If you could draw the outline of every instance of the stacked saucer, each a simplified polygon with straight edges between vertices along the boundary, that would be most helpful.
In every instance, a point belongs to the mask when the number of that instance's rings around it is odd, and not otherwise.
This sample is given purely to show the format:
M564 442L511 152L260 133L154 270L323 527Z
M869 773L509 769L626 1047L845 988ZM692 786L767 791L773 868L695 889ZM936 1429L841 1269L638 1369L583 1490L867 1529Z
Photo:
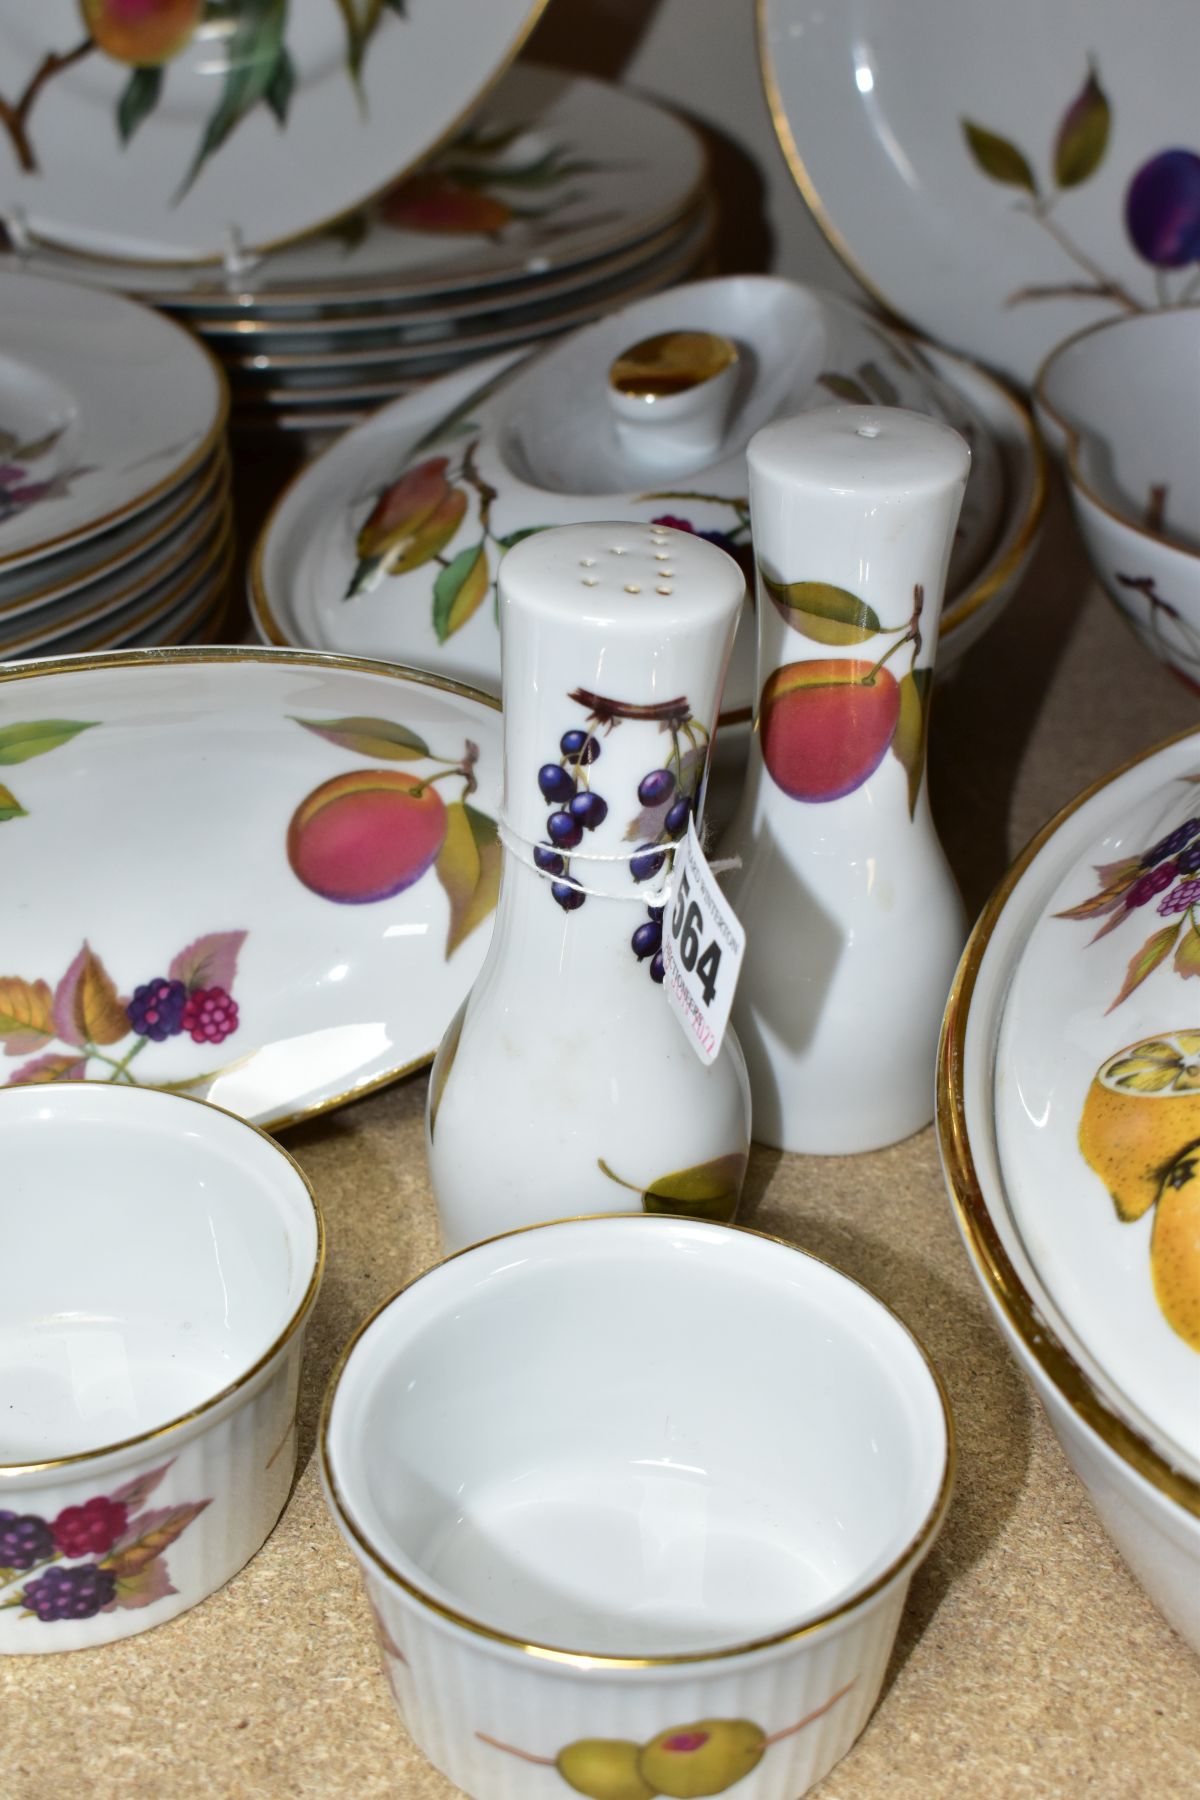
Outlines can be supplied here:
M228 467L224 436L228 399L222 374L202 347L171 321L123 297L23 273L0 272L0 660L210 638L219 627L233 555Z
M531 65L514 67L455 142L356 211L293 244L259 255L234 254L223 266L120 263L35 245L26 248L25 267L127 291L188 323L215 352L230 379L234 424L249 429L331 431L355 423L370 410L476 360L527 346L697 274L707 258L713 223L703 146L689 126L658 105L612 86Z

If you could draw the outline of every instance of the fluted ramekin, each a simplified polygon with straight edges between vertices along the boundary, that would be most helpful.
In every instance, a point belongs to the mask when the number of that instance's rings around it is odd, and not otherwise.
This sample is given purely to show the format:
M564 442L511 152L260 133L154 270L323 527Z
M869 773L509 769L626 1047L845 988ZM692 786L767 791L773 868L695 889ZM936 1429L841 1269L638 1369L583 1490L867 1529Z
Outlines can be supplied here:
M817 1258L754 1232L670 1217L627 1215L539 1225L496 1238L446 1260L382 1306L352 1339L330 1384L321 1427L321 1465L331 1512L360 1563L395 1701L417 1744L452 1781L479 1800L534 1800L574 1791L602 1800L717 1794L738 1783L739 1800L796 1800L847 1751L877 1699L911 1576L935 1538L948 1502L953 1458L951 1420L938 1376L909 1330L868 1291Z
M254 1127L207 1103L126 1085L67 1082L0 1088L0 1240L4 1244L5 1300L0 1313L0 1655L88 1648L139 1632L182 1613L225 1583L260 1548L286 1502L295 1466L294 1420L305 1321L319 1286L324 1250L322 1219L306 1179L287 1153Z

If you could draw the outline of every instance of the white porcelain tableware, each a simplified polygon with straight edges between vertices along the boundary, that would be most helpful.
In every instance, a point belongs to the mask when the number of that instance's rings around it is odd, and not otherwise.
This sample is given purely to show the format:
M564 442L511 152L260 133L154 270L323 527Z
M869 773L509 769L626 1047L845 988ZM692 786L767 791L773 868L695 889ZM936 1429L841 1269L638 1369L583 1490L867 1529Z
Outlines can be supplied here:
M81 1077L184 1088L265 1125L326 1109L427 1062L482 963L499 872L500 717L494 703L422 674L312 655L232 648L203 652L126 652L0 668L0 805L9 852L1 991L16 1010L0 1064L0 1085ZM79 886L79 845L94 842L102 815L107 876ZM218 594L208 591L158 629L201 629ZM99 1015L63 1010L83 978L110 1002Z
M1200 693L1200 393L1200 305L1112 320L1077 335L1058 347L1040 370L1033 394L1038 417L1048 441L1064 455L1073 509L1095 570L1113 602L1148 649Z
M207 460L221 440L228 404L226 384L214 360L185 330L139 303L84 287L20 273L2 273L0 283L0 573L23 566L104 531L167 497Z
M750 1140L750 1096L742 1054L730 1030L714 1056L698 1057L669 1011L664 986L664 915L678 844L703 818L722 684L744 595L743 574L730 557L692 534L620 523L571 526L533 535L506 554L498 578L504 665L504 799L500 896L488 956L470 993L448 1027L430 1078L426 1136L430 1181L446 1250L562 1213L565 1193L575 1214L631 1208L731 1219L739 1201ZM715 990L721 978L716 937L692 958L700 985Z
M527 296L548 286L548 278L643 243L685 213L702 191L706 165L703 143L688 123L662 105L612 84L523 62L510 69L460 133L415 173L392 182L363 207L302 238L232 269L92 260L86 278L176 309L285 320L330 309L427 306L441 296L451 305L495 307L500 293ZM29 251L32 265L47 273L82 260L36 244ZM403 157L396 155L383 173L385 180Z
M85 627L95 627L102 619L116 626L123 615L164 613L201 575L220 561L231 539L232 502L226 486L178 528L164 544L108 580L82 586L62 599L11 616L0 612L0 657L27 655L56 638Z
M742 803L721 844L721 857L738 859L722 881L748 937L733 1013L750 1075L756 1139L792 1152L839 1154L882 1148L929 1124L933 1111L932 1077L939 1025L966 929L962 903L935 831L925 777L925 748L945 572L970 459L966 443L944 423L898 409L841 407L777 421L756 434L747 450L758 598L758 694Z
M1190 731L1079 796L1020 856L983 913L965 953L946 1016L938 1077L938 1116L946 1180L973 1266L1002 1328L1115 1542L1158 1606L1191 1644L1200 1650L1200 1034L1187 979L1200 966L1200 735Z
M322 1473L333 1515L360 1564L392 1692L407 1727L430 1760L475 1800L737 1793L738 1800L796 1800L844 1754L865 1725L877 1698L911 1575L932 1544L948 1503L953 1455L950 1417L937 1375L909 1331L868 1290L785 1242L711 1223L635 1216L559 1222L501 1237L436 1266L379 1309L354 1336L331 1382L321 1426Z
M309 0L237 0L214 11L200 0L168 0L132 6L112 0L43 0L33 12L19 0L0 5L0 61L7 91L0 123L0 210L36 237L100 257L212 263L304 235L356 205L437 144L516 51L541 9L538 0L491 0L483 11L462 0L421 8L324 6Z
M999 609L1027 561L1044 494L1032 425L1019 405L979 371L889 335L857 309L780 279L742 277L688 285L583 329L527 365L487 361L388 408L340 441L286 490L259 537L249 571L253 616L265 640L405 658L499 693L499 629L487 606L448 621L437 601L443 573L427 545L451 559L481 544L491 563L518 531L590 518L659 519L709 536L747 560L745 444L758 426L783 412L864 395L872 381L881 394L936 412L970 435L982 473L968 539L960 540L955 562L970 571L952 585L947 627L963 647ZM730 335L739 348L739 386L718 461L654 471L629 467L608 402L608 374L614 357L647 334L687 326ZM744 620L725 693L728 712L745 714L754 701L754 623ZM427 482L440 529L423 537L415 527ZM372 522L383 518L385 495L396 526L382 554L359 554L382 539Z
M220 486L229 486L229 466L224 447L205 462L199 470L157 504L134 516L131 520L61 552L9 572L0 571L0 622L88 588L97 592L115 579L126 579L131 568L157 553L163 544L214 500Z
M11 1268L20 1270L0 1319L0 1655L92 1648L148 1629L193 1607L232 1577L261 1547L288 1499L296 1461L295 1415L304 1327L321 1279L325 1236L316 1200L302 1171L277 1144L226 1112L182 1097L119 1086L75 1083L0 1092L4 1161L0 1215ZM83 977L74 990L77 1010L109 1003Z
M767 94L779 138L801 192L833 247L869 290L925 333L1028 383L1053 345L1100 318L1173 305L1194 295L1200 250L1200 135L1196 127L1193 73L1200 55L1200 15L1189 0L1162 0L1148 30L1144 18L1119 0L1047 8L1036 0L1013 0L984 17L954 0L918 0L900 10L883 0L831 7L814 0L758 0L760 47Z

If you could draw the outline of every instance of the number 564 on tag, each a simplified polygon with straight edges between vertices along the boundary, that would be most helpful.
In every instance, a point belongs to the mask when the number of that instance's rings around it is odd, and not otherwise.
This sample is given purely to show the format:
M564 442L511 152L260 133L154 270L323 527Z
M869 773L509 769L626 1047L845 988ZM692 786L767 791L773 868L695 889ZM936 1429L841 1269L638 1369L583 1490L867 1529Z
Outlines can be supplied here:
M705 1064L712 1064L719 1052L729 1015L745 945L745 931L717 884L696 835L693 822L689 821L688 835L677 856L665 914L663 942L664 988L668 1003L697 1054Z

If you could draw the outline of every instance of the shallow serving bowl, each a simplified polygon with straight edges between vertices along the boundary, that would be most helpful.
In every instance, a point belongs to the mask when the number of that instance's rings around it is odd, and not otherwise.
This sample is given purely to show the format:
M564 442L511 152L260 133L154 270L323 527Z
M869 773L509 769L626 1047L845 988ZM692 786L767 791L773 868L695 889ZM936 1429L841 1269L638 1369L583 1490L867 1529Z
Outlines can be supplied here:
M536 1226L485 1242L444 1262L379 1308L352 1340L332 1381L320 1432L323 1473L332 1514L360 1563L395 1701L416 1742L449 1778L479 1800L582 1793L596 1800L736 1792L747 1800L795 1800L843 1755L865 1725L878 1694L910 1579L935 1538L948 1502L953 1454L950 1418L938 1377L908 1330L870 1293L820 1260L760 1234L669 1217L613 1216Z
M1200 1649L1200 1034L1189 978L1200 968L1200 732L1193 731L1149 753L1076 799L1024 851L985 910L965 951L947 1011L939 1060L938 1120L945 1177L975 1272L1009 1343L1115 1543L1160 1610L1192 1646Z
M1057 348L1041 367L1034 392L1037 416L1048 441L1063 456L1075 515L1099 581L1141 641L1193 689L1200 693L1200 326L1200 306L1183 306L1160 312L1125 315L1079 333Z
M112 1642L169 1620L214 1592L257 1552L284 1507L295 1467L295 1410L305 1322L318 1290L324 1251L323 1223L308 1183L290 1156L259 1131L206 1102L126 1086L72 1083L0 1090L0 1223L10 1278L0 1324L0 1655L78 1649Z

